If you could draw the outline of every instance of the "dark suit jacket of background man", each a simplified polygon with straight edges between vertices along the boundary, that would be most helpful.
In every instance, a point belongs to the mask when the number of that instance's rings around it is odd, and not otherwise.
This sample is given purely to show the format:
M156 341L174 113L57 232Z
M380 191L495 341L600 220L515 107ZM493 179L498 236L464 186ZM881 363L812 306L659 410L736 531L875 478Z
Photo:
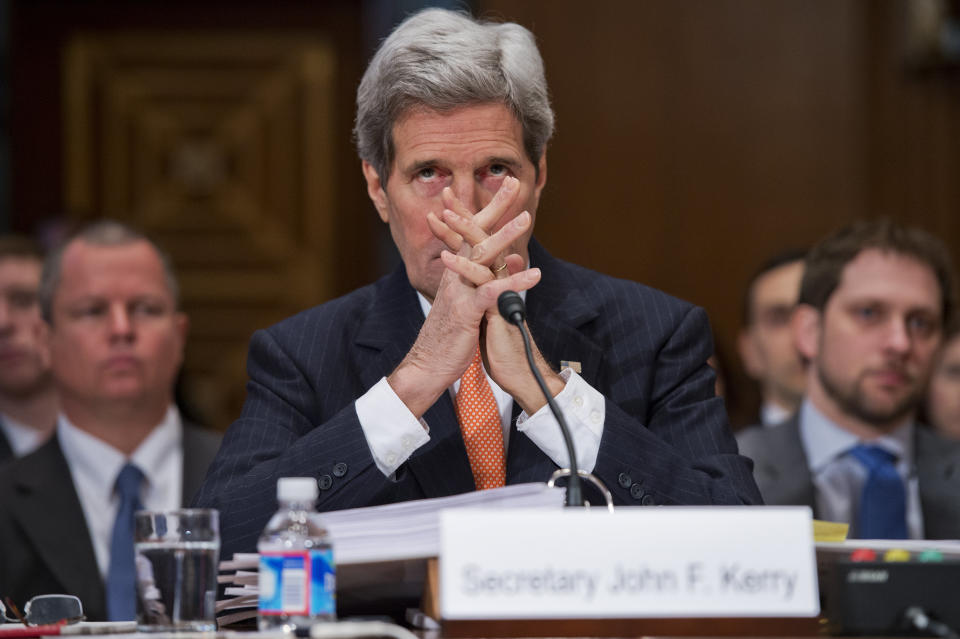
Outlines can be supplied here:
M105 592L82 507L57 435L29 455L11 462L0 470L0 594L11 597L21 609L25 601L37 594L73 594L81 599L87 620L106 620ZM220 439L219 433L183 424L183 506L189 504L218 448Z
M815 491L807 457L800 436L798 413L782 424L772 427L755 426L739 433L738 438L741 453L753 459L755 477L766 504L773 505L808 505L814 510L814 516L818 517L815 501ZM924 526L924 534L927 539L960 539L960 441L945 439L929 429L918 425L915 429L915 460Z
M0 429L0 465L5 461L14 457L12 448L4 432Z
M320 510L332 510L467 492L476 489L450 395L446 391L424 416L431 437L389 480L376 467L358 420L354 402L401 361L417 337L425 318L402 265L392 274L339 299L308 310L254 335L249 352L247 398L240 418L230 427L195 504L221 510L222 557L255 549L257 537L276 508L276 480L282 476L309 476L318 478ZM713 350L705 311L642 285L612 278L550 257L534 240L530 242L531 263L542 268L542 281L527 294L528 325L546 359L557 368L561 360L581 362L583 378L606 396L606 419L595 471L621 504L760 503L748 460L738 455L721 400L713 395L714 375L705 362ZM515 404L507 454L507 484L546 481L557 466L527 437L516 431L515 420L520 409Z

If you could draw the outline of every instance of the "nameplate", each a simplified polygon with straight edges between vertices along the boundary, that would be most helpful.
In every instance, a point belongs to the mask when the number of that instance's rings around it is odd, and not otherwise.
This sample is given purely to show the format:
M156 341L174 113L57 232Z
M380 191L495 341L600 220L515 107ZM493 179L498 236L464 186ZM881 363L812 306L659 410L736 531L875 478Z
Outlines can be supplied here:
M812 617L820 613L811 514L809 507L619 507L615 513L594 509L536 510L449 510L441 513L440 595L441 613L444 619L509 619L691 617Z

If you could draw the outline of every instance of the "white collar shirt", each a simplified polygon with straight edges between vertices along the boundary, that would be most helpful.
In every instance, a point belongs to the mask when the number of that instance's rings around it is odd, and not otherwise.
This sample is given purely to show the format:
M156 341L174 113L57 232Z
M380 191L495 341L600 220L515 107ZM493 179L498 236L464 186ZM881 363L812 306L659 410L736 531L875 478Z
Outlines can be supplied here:
M778 404L771 402L765 402L761 407L761 423L765 426L775 426L785 421L792 416L792 412Z
M98 438L72 424L64 414L59 414L56 434L71 472L72 479L84 513L101 576L106 579L109 562L109 546L118 506L118 499L114 487L118 473L128 461L136 465L146 477L141 489L141 502L146 510L168 510L181 508L183 456L182 442L183 430L180 415L175 406L171 405L162 420L128 458L120 451Z
M851 523L851 536L857 532L853 529L862 489L867 477L867 471L860 462L846 453L862 441L857 436L833 423L806 398L800 409L800 434L814 485L818 516L824 520ZM897 457L897 471L905 482L907 502L907 527L910 538L923 539L923 524L914 453L914 422L908 422L891 432L872 439L869 443L881 447Z
M6 437L9 443L15 457L22 457L32 452L41 446L47 439L47 435L33 428L14 420L5 414L0 414L0 429Z

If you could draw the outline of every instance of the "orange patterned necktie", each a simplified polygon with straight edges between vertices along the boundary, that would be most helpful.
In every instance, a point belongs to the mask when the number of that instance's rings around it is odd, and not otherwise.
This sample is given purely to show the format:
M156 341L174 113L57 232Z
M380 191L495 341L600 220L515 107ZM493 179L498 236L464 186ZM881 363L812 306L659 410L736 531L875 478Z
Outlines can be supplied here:
M502 428L500 415L491 389L483 372L479 350L477 350L473 360L461 379L459 390L456 396L456 410L477 490L500 487L505 484L505 466Z

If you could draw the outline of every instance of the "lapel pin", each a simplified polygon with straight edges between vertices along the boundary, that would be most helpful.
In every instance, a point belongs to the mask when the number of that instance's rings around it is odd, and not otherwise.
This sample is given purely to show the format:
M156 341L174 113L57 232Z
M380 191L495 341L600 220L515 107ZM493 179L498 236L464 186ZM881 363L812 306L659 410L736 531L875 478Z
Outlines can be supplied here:
M561 369L567 368L571 369L579 375L582 371L581 363L577 361L561 360L560 365Z

